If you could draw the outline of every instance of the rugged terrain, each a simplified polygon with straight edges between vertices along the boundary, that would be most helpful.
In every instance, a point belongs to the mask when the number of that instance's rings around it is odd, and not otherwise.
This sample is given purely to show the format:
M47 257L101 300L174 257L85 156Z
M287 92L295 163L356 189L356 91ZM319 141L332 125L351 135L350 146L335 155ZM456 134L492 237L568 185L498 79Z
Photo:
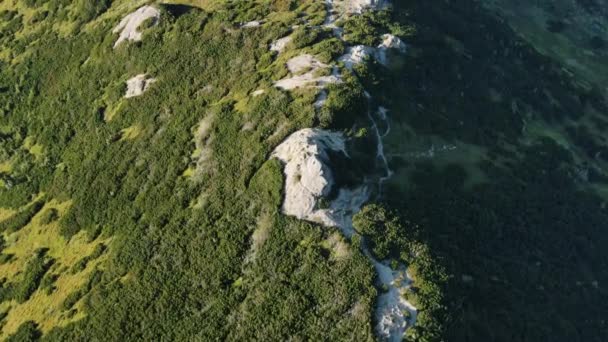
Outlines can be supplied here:
M603 341L608 334L608 252L608 184L607 5L601 1L490 1L260 0L252 1L3 0L0 4L0 340L222 340Z

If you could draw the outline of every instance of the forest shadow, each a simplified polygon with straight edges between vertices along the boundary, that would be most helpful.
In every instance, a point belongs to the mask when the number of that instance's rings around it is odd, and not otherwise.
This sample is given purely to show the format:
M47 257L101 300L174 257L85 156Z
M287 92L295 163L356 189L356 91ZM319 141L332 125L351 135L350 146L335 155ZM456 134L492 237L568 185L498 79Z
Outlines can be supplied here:
M188 13L192 10L196 8L195 7L187 5L175 4L163 4L162 7L167 10L170 14L177 18Z
M608 313L608 292L602 286L608 279L608 255L602 248L608 241L606 200L595 190L608 184L604 171L608 155L607 142L604 136L608 107L598 88L584 87L552 58L540 54L505 24L472 1L454 3L440 2L402 1L395 4L395 16L403 23L416 23L418 33L410 42L410 54L398 69L386 72L373 93L391 106L396 138L403 139L438 135L444 140L475 145L487 151L477 165L484 173L484 181L471 187L465 185L469 176L463 163L440 164L431 158L402 160L397 163L402 170L386 189L385 201L424 228L422 238L442 265L453 276L446 289L446 302L451 318L447 325L447 341L601 341L608 331L604 318Z

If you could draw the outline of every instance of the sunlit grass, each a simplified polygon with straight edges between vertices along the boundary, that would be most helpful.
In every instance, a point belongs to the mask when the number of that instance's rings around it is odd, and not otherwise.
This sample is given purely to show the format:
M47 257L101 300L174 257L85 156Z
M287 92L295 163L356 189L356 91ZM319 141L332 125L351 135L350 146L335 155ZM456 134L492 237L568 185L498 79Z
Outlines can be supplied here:
M54 284L56 288L49 296L42 290L37 290L28 301L20 304L14 301L0 305L0 311L9 310L0 336L1 340L17 330L24 321L32 320L39 324L42 331L46 332L56 326L62 326L83 317L84 313L80 311L72 317L66 317L66 312L61 311L61 305L69 295L80 288L87 282L92 271L107 258L107 253L95 260L91 260L83 271L73 274L67 271L82 258L92 253L95 248L100 242L109 243L110 239L99 238L91 242L83 230L68 241L61 236L59 224L57 220L46 225L41 222L41 214L52 208L58 210L59 217L68 210L71 202L59 202L52 200L34 217L30 223L15 233L6 235L7 246L2 253L14 255L13 260L6 264L0 266L0 278L7 278L9 282L15 282L20 280L20 274L25 268L27 263L38 248L47 248L49 257L54 259L55 263L49 273L57 274L58 278ZM2 208L0 212L0 219L9 217L15 211Z
M136 124L136 125L131 126L122 130L121 131L121 140L131 140L135 139L141 134L142 130L141 126L140 126Z
M191 176L195 175L196 170L194 168L190 167L189 166L182 174L182 176L188 178L193 177Z
M7 208L0 208L0 221L3 221L9 218L16 213L16 210Z
M36 142L34 137L27 137L24 142L24 148L28 150L31 154L38 158L42 156L44 153L44 146L41 145Z

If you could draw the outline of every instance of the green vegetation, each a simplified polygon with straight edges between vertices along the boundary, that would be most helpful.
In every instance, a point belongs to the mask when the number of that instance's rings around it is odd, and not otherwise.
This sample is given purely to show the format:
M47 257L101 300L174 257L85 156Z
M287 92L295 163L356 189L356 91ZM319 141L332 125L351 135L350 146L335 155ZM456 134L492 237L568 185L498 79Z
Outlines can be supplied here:
M597 89L581 85L587 80L573 77L552 55L543 55L478 4L407 1L395 3L394 18L404 24L415 24L417 34L410 38L409 59L391 64L389 70L375 67L365 82L373 97L389 108L392 129L385 141L385 151L395 174L385 186L385 205L416 224L405 224L417 233L416 238L433 258L424 267L411 266L412 275L436 269L443 273L429 276L427 284L438 285L443 297L438 297L448 315L443 321L446 341L571 341L601 341L608 333L604 318L608 312L606 290L601 286L608 278L605 266L608 255L602 248L608 240L606 198L599 190L606 183L606 160L601 157L607 143L602 132L608 107L604 95ZM375 246L375 253L384 254L398 249L395 242L409 236L403 233L391 233L400 226L389 215L381 211L366 218L366 231ZM452 276L445 283L433 281L444 273ZM433 294L420 297L433 302Z
M0 223L0 232L6 232L10 234L22 228L29 223L34 216L41 210L45 203L44 200L38 200L33 203L29 205L23 210L18 212L11 217L1 222Z
M36 277L36 291L24 303L9 303L2 336L40 331L47 340L103 339L107 340L276 339L373 339L372 313L375 295L373 268L356 249L334 258L326 241L337 231L280 216L282 168L278 161L266 161L272 149L290 133L320 121L313 107L314 91L282 92L271 86L280 73L286 74L283 58L268 56L268 44L290 32L290 27L301 20L292 13L302 13L303 19L323 21L324 7L310 1L286 2L260 1L217 5L212 13L193 7L159 6L162 12L159 26L143 27L143 41L112 48L116 37L110 31L133 7L127 2L115 1L92 6L86 1L63 6L33 3L30 11L41 6L50 13L32 26L25 22L20 35L6 43L8 68L1 68L0 85L4 114L0 119L7 141L4 178L14 180L11 188L0 189L0 205L31 214L19 223L21 230L5 233L7 244L4 253L16 256L0 270L9 280L26 267L20 244L47 246L55 264ZM319 31L319 38L289 47L293 54L303 51L326 52L325 60L339 56L343 45L326 41L328 34ZM124 81L143 72L158 80L143 96L124 100ZM204 118L210 118L209 134L199 143L196 131ZM35 212L27 205L40 192L47 200ZM261 28L239 29L242 22L266 19ZM332 104L337 112L353 105L349 100ZM259 97L247 96L260 87L267 91ZM323 113L327 124L336 122L331 112ZM19 4L15 18L28 12ZM242 130L246 123L254 129Z
M146 1L8 0L0 3L0 281L1 340L82 340L374 340L375 273L361 246L368 246L375 257L406 264L414 282L406 298L419 309L416 325L407 331L407 341L601 341L607 332L608 296L603 286L608 282L607 225L608 153L606 137L608 106L600 87L577 79L555 59L541 53L475 2L395 1L394 9L349 17L338 23L344 30L345 44L324 27L325 3L311 0L195 1L159 5L161 21L142 23L143 40L112 47L118 35L110 33L118 22ZM360 185L364 176L374 177L375 138L371 132L364 89L372 93L371 105L388 107L391 129L385 139L385 152L395 176L383 184L382 195L353 219L357 233L350 242L336 230L281 215L283 181L282 165L268 155L291 132L310 126L344 131L353 149L349 159L340 154L330 156L340 186ZM327 64L336 60L350 43L376 46L382 33L393 33L408 42L408 55L392 54L388 69L373 61L342 73L343 83L329 86L325 107L315 111L318 89L277 90L272 84L289 73L284 62L304 52ZM142 96L124 99L125 81L143 73L157 80ZM293 40L280 55L269 51L269 44L290 34ZM603 41L589 37L588 41L600 55ZM262 21L259 27L241 27L252 20Z
M55 221L59 218L59 213L57 209L53 208L49 208L42 212L40 217L39 220L40 224L47 225Z
M20 281L16 283L12 282L7 282L6 278L3 279L2 286L0 289L0 300L5 301L13 299L20 303L26 302L38 288L43 277L53 263L53 259L46 258L47 250L45 249L39 249L27 264Z
M12 342L17 342L34 341L40 338L41 334L42 335L36 323L32 321L27 321L21 325L17 331L6 340Z
M354 45L361 44L369 46L377 46L381 41L381 36L386 33L395 35L404 39L408 39L415 36L416 30L415 26L409 21L401 23L393 19L393 11L383 10L381 11L369 11L360 15L352 16L338 23L343 28L345 40L350 44Z
M77 263L73 265L71 269L71 273L77 273L83 271L87 266L90 261L98 258L105 252L106 248L105 244L99 243L95 248L91 254L80 259Z
M407 338L412 340L429 341L440 340L445 332L445 322L448 316L444 300L443 292L449 277L442 265L431 252L426 244L422 242L420 238L423 231L419 226L377 204L373 204L365 207L353 218L353 224L356 230L366 239L375 257L381 260L397 260L407 265L414 282L412 290L407 294L407 300L419 310L416 325L407 331Z

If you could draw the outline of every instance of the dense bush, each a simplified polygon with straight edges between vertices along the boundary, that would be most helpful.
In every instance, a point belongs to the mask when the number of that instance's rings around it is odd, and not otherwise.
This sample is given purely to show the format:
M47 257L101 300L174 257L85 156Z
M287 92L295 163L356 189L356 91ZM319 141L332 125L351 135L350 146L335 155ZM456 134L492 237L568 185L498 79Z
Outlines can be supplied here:
M372 68L374 77L366 82L366 89L389 105L393 136L387 139L386 151L396 176L384 187L388 205L420 226L418 240L424 244L433 257L423 264L439 264L453 277L447 282L442 301L450 315L445 319L446 331L444 339L450 341L541 341L602 341L608 332L602 319L608 312L606 292L595 286L608 277L604 267L608 256L600 247L608 238L605 229L608 216L597 188L604 187L602 177L581 177L580 170L596 170L603 162L589 151L600 151L601 132L597 123L568 129L573 121L601 121L590 107L605 111L606 103L578 84L580 79L566 75L561 65L548 56L543 55L477 4L408 1L394 3L394 16L403 24L414 22L419 33L408 41L415 51L395 69ZM458 149L430 154L407 154L402 151L427 151L434 144L455 144ZM430 268L412 265L412 274L417 277ZM434 298L429 288L415 300ZM579 313L576 320L569 315L573 311Z
M30 297L38 288L44 276L48 270L53 264L54 260L46 256L47 249L37 249L32 259L28 262L19 282L9 282L5 278L0 289L0 300L4 301L13 299L20 303L27 301Z
M47 225L55 221L59 218L59 214L57 209L53 208L48 208L42 212L39 218L39 220L40 224Z
M74 274L83 271L87 266L89 262L98 258L105 252L106 248L105 244L99 243L101 244L98 244L90 255L84 257L74 264L71 270L71 273Z
M12 216L5 220L0 223L0 232L4 232L11 233L19 230L29 223L36 214L44 207L45 201L43 200L37 200L23 210L19 211Z
M41 331L38 328L38 324L32 321L27 321L19 326L18 330L7 339L7 341L14 342L26 342L35 341L39 339L42 335Z
M378 204L372 204L364 207L353 219L353 226L364 238L375 257L381 260L398 260L406 264L414 282L411 290L405 294L409 302L413 304L418 310L417 324L406 332L408 339L419 341L433 341L441 339L445 332L447 316L444 294L449 277L444 268L431 252L428 245L420 240L420 234L424 229Z
M65 240L84 230L88 237L113 237L102 271L95 269L86 285L72 292L61 305L62 317L73 317L82 302L85 318L44 335L48 340L162 340L283 339L294 338L318 340L327 335L337 341L349 335L358 340L372 340L373 331L370 319L374 298L373 271L364 256L354 252L350 259L337 262L324 245L331 231L279 215L283 179L281 163L267 159L274 147L294 130L314 125L313 95L299 96L270 87L273 75L269 70L285 69L268 51L268 43L284 36L298 19L292 12L271 14L276 18L255 29L239 29L241 23L261 19L280 8L293 10L294 2L231 2L210 14L198 9L164 8L160 25L146 29L143 42L112 48L117 35L110 34L111 23L95 22L70 35L58 35L51 31L10 41L11 54L19 54L18 45L28 50L12 68L2 68L0 75L1 97L8 114L0 118L3 127L12 127L12 139L7 138L6 159L14 166L5 176L17 179L11 190L0 190L0 206L24 207L38 192L71 205L60 217L50 209L34 221L46 224L58 219ZM70 6L71 18L62 6L49 7L49 16L38 25L50 25L57 20L92 20L105 10L107 1L93 4L77 2ZM20 297L37 288L51 294L56 280L64 272L61 266L45 275L35 266L49 266L42 258L27 271L37 275ZM143 96L124 100L124 81L142 72L158 79ZM80 272L105 250L101 246L65 271ZM201 146L197 141L197 130L202 118L213 117L208 137ZM311 20L323 20L324 5L304 0L296 13L309 6L317 11L306 16ZM265 239L253 250L254 232L263 228ZM330 34L312 39L302 36L307 50ZM341 45L332 42L325 58L337 55ZM36 144L35 155L22 148L25 139ZM209 159L198 158L194 152L198 145L205 149ZM266 93L257 97L244 96L264 86ZM135 138L124 139L123 129L136 130ZM15 288L22 284L8 280L2 289ZM354 316L349 313L354 307L361 309Z
M74 13L75 19L79 20L85 23L95 18L107 10L112 4L112 0L99 0L95 1L85 0L76 0L73 4L74 8L72 13Z

